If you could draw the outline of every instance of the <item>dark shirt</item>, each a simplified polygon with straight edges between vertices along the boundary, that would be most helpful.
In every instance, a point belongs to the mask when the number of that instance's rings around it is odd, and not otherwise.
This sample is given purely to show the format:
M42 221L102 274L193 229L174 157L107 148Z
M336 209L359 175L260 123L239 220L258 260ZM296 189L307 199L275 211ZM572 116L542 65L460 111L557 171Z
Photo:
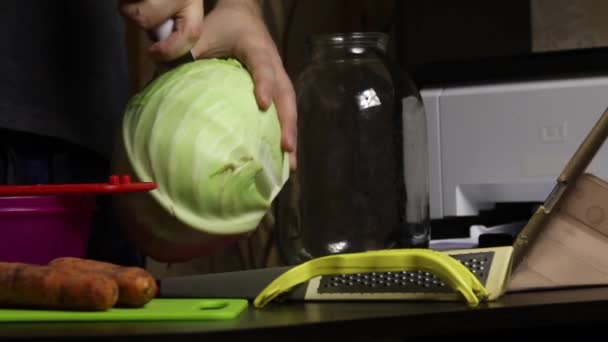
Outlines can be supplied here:
M0 132L0 184L87 183L107 180L110 172L111 149L115 132L118 127L128 96L127 50L125 45L124 24L115 0L1 0L0 5ZM119 223L112 215L109 196L98 196L98 209L88 249L88 257L127 265L143 265L143 259L125 238Z
M0 128L28 132L62 139L91 149L105 156L110 156L112 138L124 109L128 94L128 72L123 19L118 11L117 0L2 0L0 4L0 44Z

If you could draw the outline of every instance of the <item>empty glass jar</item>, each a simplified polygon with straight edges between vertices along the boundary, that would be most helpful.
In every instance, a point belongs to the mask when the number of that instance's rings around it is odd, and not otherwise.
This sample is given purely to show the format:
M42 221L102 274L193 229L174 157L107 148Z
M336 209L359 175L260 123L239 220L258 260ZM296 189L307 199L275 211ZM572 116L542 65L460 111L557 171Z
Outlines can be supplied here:
M285 263L296 264L313 258L332 254L392 248L427 247L430 239L427 140L426 119L420 95L416 87L406 73L388 59L386 52L388 36L382 33L361 32L315 36L310 39L310 60L294 83L297 95L298 113L298 169L291 177L279 197L277 216L278 248Z

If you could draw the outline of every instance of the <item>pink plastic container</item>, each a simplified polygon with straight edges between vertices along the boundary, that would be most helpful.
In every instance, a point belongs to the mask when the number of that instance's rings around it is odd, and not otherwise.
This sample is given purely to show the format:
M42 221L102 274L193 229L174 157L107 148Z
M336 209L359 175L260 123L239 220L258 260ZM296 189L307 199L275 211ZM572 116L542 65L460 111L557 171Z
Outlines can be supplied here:
M95 195L81 195L69 194L66 195L26 196L18 197L0 197L0 260L4 261L46 264L54 258L64 256L85 257L88 241L92 227L95 199Z
M9 262L22 262L36 264L46 264L56 257L71 256L85 258L88 242L92 228L97 194L108 194L152 190L157 186L153 183L131 183L128 176L111 176L109 183L97 184L39 185L27 186L0 186L0 261Z

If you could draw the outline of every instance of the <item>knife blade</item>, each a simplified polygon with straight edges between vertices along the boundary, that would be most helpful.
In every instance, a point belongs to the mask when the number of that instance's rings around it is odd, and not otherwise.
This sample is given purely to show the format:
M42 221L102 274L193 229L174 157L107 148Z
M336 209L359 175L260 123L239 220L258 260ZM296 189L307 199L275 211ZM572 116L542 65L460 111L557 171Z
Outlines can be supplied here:
M156 76L161 74L169 70L184 64L195 61L195 59L191 51L189 51L184 54L172 60L168 61L160 62L157 67ZM164 22L153 30L151 33L151 39L157 42L165 40L169 37L174 30L175 22L172 18L170 18Z

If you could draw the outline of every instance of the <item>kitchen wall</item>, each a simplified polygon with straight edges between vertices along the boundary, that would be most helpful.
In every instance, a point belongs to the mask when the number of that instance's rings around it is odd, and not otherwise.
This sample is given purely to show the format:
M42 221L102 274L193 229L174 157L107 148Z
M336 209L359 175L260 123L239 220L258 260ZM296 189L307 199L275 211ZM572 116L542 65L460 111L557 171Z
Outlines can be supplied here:
M530 51L530 5L528 0L491 1L477 0L455 1L431 0L405 0L396 2L396 11L399 19L396 23L395 37L398 41L398 58L408 69L413 70L425 64L446 62L525 53Z
M608 2L604 0L531 0L532 49L536 52L552 51L585 48L604 47L608 46L608 22L606 18L608 11Z

